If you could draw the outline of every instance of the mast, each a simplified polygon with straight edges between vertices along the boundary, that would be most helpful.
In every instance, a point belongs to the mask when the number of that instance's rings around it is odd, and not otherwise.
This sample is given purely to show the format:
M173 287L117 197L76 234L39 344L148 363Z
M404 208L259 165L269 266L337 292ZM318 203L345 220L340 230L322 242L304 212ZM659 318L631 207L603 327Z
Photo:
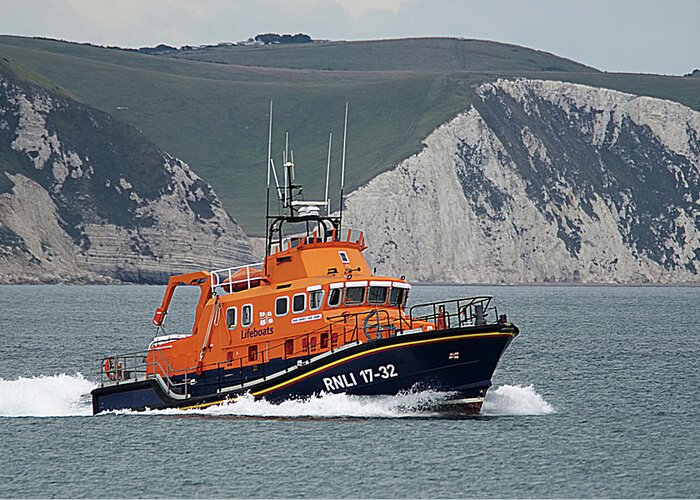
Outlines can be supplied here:
M272 158L271 157L272 134L273 114L273 100L270 101L269 120L268 145L267 158L267 177L266 200L266 228L265 232L266 244L265 257L269 256L270 241L269 240L269 210L270 188L270 174ZM264 266L266 266L267 258L264 258ZM265 268L263 274L267 273Z
M330 201L328 197L329 186L330 168L331 157L332 139L332 132L329 135L329 141L327 163L327 172L325 188L325 193L324 200L326 203L326 216L330 215Z
M343 148L341 170L341 178L340 201L340 218L338 234L342 229L342 222L344 194L344 180L345 172L346 150L347 125L348 117L348 103L346 100L345 113L344 123L343 144Z
M284 178L278 176L273 158L271 154L272 132L272 102L270 110L270 119L268 143L267 203L267 234L266 263L276 245L284 249L284 242L282 226L287 223L291 225L293 231L297 230L295 224L305 224L307 236L311 235L312 225L317 225L319 237L324 241L332 234L339 238L341 228L340 224L342 219L342 201L344 197L344 176L346 153L348 110L349 105L346 101L344 123L342 168L341 181L341 211L339 216L331 216L331 200L329 196L330 180L330 170L332 155L332 132L329 137L326 171L325 193L323 201L306 200L304 196L302 185L297 183L294 159L294 152L289 143L289 132L285 132L285 142L282 150L283 170ZM269 200L272 177L270 173L274 176L276 192L282 207L278 206L279 216L270 216ZM266 266L263 272L268 272ZM325 213L320 212L325 209Z

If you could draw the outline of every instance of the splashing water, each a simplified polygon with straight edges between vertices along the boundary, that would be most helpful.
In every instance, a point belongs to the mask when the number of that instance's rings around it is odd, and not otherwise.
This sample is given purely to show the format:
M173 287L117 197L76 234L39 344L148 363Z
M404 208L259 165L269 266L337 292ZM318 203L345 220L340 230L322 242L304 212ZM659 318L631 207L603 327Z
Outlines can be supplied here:
M421 392L406 393L395 396L356 396L341 393L337 394L327 393L305 399L289 400L276 404L263 400L256 400L250 395L242 396L231 402L202 409L190 410L169 409L140 412L120 411L115 413L142 414L198 414L216 416L233 416L273 418L294 418L301 417L324 418L391 418L428 417L437 414L430 412L431 406L447 398L447 393L425 391Z
M61 416L90 415L92 412L90 402L87 396L96 385L79 374L73 375L65 374L27 378L21 377L15 380L5 380L0 377L0 417L11 417L34 416L38 417Z
M541 395L537 393L532 385L527 386L515 385L505 385L490 389L488 393L481 411L481 415L494 416L503 416L542 415L554 413L555 411L554 407L546 401Z
M405 393L394 396L355 396L344 394L324 394L301 400L291 400L276 404L263 400L256 400L250 396L244 396L228 403L197 410L168 409L139 412L124 410L109 413L136 415L171 415L198 414L214 416L226 416L290 418L305 417L326 418L402 418L440 416L430 408L450 398L450 393L423 391ZM89 393L96 385L79 374L73 375L59 375L5 380L0 378L0 417L34 416L39 417L92 415ZM555 411L532 386L503 385L491 389L488 393L481 414L486 416L529 415L544 415Z

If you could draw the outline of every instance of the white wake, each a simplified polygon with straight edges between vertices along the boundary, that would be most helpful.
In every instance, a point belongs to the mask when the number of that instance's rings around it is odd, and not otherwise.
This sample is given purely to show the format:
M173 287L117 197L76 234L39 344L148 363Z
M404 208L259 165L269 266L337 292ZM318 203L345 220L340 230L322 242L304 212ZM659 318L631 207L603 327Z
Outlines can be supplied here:
M186 411L175 409L149 411L145 414L200 414L216 416L229 416L279 418L394 418L423 417L435 415L430 409L435 403L442 401L447 397L445 393L426 391L420 392L400 394L396 396L359 396L329 393L298 400L289 400L274 404L264 400L256 400L251 396L246 395L227 403L206 408Z
M229 403L196 410L183 410L175 409L135 412L126 410L109 413L136 415L173 415L196 414L215 416L229 416L275 418L420 418L440 416L431 408L449 398L449 393L424 391L406 393L395 396L355 396L344 394L324 394L301 400L291 400L276 404L246 396L241 397ZM97 386L80 374L72 375L61 374L51 376L23 377L13 380L0 379L0 417L42 417L91 415L92 411L89 392ZM545 415L556 411L532 386L502 385L489 390L481 414L487 416Z
M13 380L5 380L0 377L0 417L14 417L31 416L40 417L90 415L92 411L89 393L95 387L94 383L86 379L81 374L71 375L61 374L50 376L42 376L27 378L23 377Z
M503 385L497 387L491 388L488 393L481 411L481 415L494 416L503 416L542 415L554 413L555 411L554 407L549 403L538 393L537 393L532 385L527 386L515 385Z

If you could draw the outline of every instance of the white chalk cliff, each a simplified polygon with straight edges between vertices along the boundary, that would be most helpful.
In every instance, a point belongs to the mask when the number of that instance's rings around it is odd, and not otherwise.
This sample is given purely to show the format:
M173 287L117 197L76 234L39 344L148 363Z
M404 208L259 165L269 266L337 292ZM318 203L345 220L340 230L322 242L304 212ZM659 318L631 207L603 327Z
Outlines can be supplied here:
M171 274L206 268L219 268L251 261L250 242L236 222L229 217L211 187L200 179L185 163L161 151L134 129L114 121L107 115L41 88L0 75L0 276L0 283L35 282L109 282L113 281L162 282Z
M366 230L369 257L380 273L403 274L417 282L493 283L576 282L591 283L679 283L700 282L700 114L678 103L570 83L520 79L513 81L501 80L475 88L479 102L429 134L420 151L346 197L345 224Z

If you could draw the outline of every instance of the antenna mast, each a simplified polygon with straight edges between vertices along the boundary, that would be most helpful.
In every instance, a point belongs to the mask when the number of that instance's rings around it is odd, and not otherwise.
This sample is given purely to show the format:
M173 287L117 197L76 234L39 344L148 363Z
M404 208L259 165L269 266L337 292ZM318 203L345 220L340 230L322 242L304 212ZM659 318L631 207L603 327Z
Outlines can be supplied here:
M329 216L330 214L330 200L328 196L329 186L330 167L331 159L332 135L330 132L329 137L328 155L327 162L327 174L325 188L325 195L324 200L326 203L326 215Z
M291 180L289 179L288 156L288 137L289 133L285 131L285 149L283 153L284 184L285 196L283 207L286 208L289 206L290 190L290 186Z
M343 144L343 149L341 171L341 179L340 202L340 212L339 233L342 228L342 223L344 192L345 160L346 162L346 142L347 132L348 110L348 103L346 100L345 113L344 123Z
M266 245L265 256L268 257L270 245L269 236L269 209L270 187L270 172L272 164L271 153L272 135L273 113L273 100L270 101L269 120L268 147L267 158L267 177L266 200L266 231L265 229ZM267 261L267 257L264 264L266 268ZM264 274L266 274L266 269L265 270ZM276 179L276 172L275 177Z

